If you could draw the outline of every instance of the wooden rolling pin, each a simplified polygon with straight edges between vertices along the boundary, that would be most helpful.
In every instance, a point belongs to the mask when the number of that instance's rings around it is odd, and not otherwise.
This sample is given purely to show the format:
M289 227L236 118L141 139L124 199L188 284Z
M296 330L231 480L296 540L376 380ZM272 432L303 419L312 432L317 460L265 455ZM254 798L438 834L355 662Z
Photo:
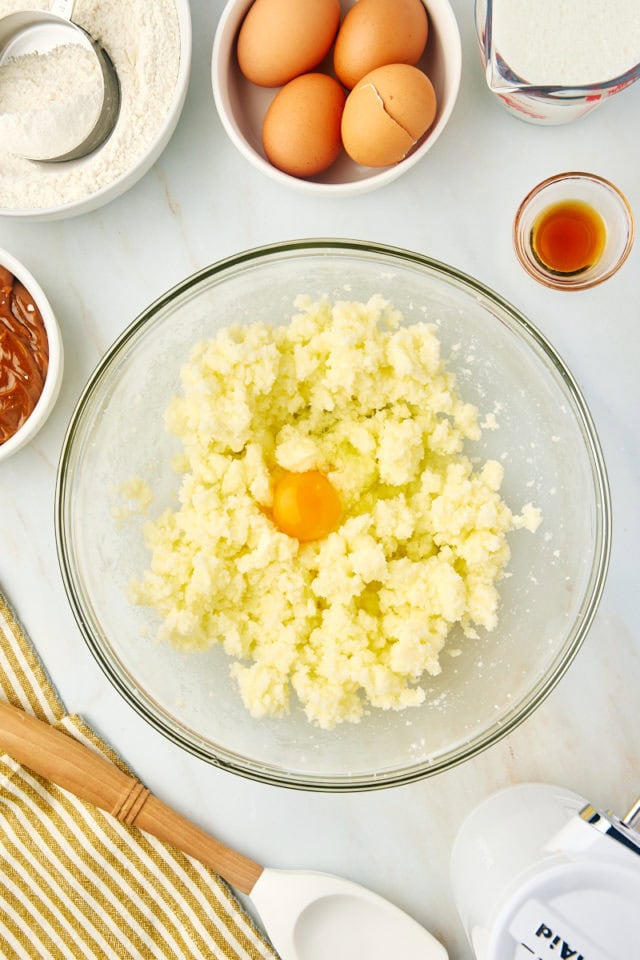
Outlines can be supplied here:
M263 871L263 867L218 841L162 802L138 781L70 736L25 712L4 702L0 702L0 748L21 764L85 801L109 813L125 824L136 827L191 856L215 871L241 892L249 894Z

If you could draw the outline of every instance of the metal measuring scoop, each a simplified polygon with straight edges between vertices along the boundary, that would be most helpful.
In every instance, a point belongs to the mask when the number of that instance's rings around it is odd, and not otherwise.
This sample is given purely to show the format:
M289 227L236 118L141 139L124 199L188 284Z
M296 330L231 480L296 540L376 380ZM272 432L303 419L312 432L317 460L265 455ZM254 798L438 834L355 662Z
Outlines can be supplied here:
M59 162L81 158L98 148L107 138L115 126L120 106L120 87L115 69L107 53L84 29L71 20L76 0L53 0L50 11L21 11L0 18L0 66L15 58L35 53L44 54L61 45L78 44L91 53L99 65L102 79L102 103L96 120L89 133L83 133L83 139L62 155L30 157L26 158L47 162Z

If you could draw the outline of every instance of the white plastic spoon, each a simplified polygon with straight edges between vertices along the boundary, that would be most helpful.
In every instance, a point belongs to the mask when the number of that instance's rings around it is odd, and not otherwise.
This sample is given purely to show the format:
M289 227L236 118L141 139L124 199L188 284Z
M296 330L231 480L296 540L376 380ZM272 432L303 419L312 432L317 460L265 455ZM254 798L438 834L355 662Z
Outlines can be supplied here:
M397 956L407 960L446 960L448 954L442 945L412 918L373 892L339 877L317 872L278 870L263 867L216 840L156 798L143 785L76 740L19 709L0 702L0 748L23 765L97 807L179 849L216 871L235 888L251 897L274 946L284 960L354 960L359 955L365 960L388 960Z

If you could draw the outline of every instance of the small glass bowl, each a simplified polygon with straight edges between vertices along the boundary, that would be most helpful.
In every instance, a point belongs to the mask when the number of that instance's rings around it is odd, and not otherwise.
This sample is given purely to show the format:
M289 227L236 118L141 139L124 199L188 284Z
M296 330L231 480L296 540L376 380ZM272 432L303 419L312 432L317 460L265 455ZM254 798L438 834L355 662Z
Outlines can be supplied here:
M535 279L549 287L562 290L582 290L595 286L613 275L621 266L629 255L634 240L634 220L631 208L627 200L617 187L605 179L594 174L579 172L566 172L545 179L530 191L520 205L514 221L513 236L516 254L525 270ZM569 273L553 270L540 260L533 249L533 230L539 216L550 207L564 201L580 201L591 207L602 217L606 232L604 248L595 262L581 270Z

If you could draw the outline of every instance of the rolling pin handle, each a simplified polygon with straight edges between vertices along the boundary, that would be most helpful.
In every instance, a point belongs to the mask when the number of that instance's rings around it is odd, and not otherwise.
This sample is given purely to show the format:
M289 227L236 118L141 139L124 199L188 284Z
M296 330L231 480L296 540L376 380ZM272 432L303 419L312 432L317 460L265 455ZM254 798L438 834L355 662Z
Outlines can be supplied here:
M131 826L135 824L136 819L150 795L150 791L139 781L134 781L121 800L111 812L111 814L124 824Z

